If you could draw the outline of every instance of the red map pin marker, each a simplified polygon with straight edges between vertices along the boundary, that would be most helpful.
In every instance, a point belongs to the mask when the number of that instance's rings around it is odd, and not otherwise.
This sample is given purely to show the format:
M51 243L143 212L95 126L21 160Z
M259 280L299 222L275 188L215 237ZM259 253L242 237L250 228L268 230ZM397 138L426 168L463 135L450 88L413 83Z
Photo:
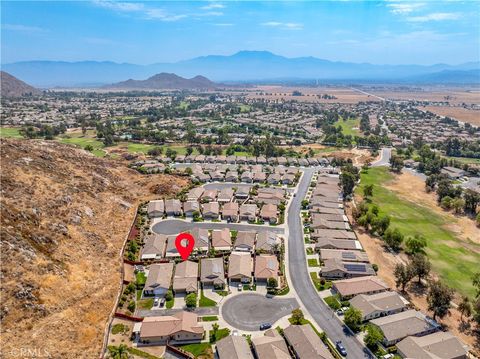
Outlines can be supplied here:
M181 233L176 237L175 244L175 245L183 260L186 260L189 256L193 249L195 241L193 236L191 234L187 233ZM186 241L186 246L184 245L185 243Z

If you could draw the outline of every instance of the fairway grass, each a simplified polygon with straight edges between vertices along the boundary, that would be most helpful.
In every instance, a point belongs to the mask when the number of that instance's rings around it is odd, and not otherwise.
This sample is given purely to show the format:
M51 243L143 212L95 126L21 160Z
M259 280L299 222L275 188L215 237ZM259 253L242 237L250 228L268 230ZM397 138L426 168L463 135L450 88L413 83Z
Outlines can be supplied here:
M451 231L445 228L449 223L447 219L427 208L400 197L393 191L384 186L396 177L385 167L370 168L366 174L362 172L360 185L356 190L356 195L361 195L364 185L374 184L373 202L379 206L381 215L389 215L391 219L390 227L399 229L406 237L412 235L419 234L425 237L428 244L427 253L434 270L447 284L462 294L474 296L474 289L471 282L472 275L478 270L478 263L480 263L480 246L471 242L468 243L468 247ZM476 247L478 251L473 251L471 247Z
M341 117L335 125L340 125L341 128L344 135L358 136L362 135L359 129L360 124L360 120L358 119L349 119L345 120Z

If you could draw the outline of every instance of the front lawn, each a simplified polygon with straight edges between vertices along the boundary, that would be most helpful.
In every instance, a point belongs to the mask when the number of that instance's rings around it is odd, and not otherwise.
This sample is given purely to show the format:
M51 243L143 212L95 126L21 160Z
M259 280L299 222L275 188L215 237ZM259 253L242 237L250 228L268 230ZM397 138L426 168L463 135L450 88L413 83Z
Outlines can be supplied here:
M317 259L315 258L309 258L308 261L308 266L311 267L319 267L319 264Z
M154 302L154 298L148 298L146 299L142 299L137 301L137 305L138 309L151 309L153 306Z
M221 328L216 331L216 334L214 334L214 330L210 330L209 333L210 343L215 343L222 339L226 337L230 334L230 330L227 328Z
M203 316L202 319L202 321L207 322L214 321L218 321L218 316Z
M341 308L341 304L340 303L335 296L329 296L325 298L324 299L324 300L331 309L336 310L337 310Z
M204 295L203 290L201 290L201 295L199 301L199 307L209 307L216 306L217 304L215 301L205 296Z

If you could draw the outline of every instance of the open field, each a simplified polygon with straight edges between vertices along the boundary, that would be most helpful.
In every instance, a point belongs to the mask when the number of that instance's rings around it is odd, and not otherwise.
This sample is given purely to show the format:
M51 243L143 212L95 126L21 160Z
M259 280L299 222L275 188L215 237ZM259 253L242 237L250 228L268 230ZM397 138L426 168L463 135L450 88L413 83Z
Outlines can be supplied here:
M455 160L461 163L472 164L480 164L480 158L475 158L459 157L455 157L445 156L445 158Z
M434 87L426 87L422 88L416 87L409 89L402 88L397 90L392 88L376 89L365 89L365 91L391 100L406 100L429 101L442 102L447 100L450 104L457 105L464 103L469 104L480 104L480 91L476 89L454 87L450 88L438 87L432 86Z
M357 194L361 194L362 188L368 184L374 184L374 191L373 202L379 206L381 215L389 215L391 219L391 226L399 229L406 236L417 234L423 235L427 239L428 247L427 252L435 272L440 277L450 286L462 294L473 296L474 292L470 277L478 270L478 263L480 263L480 241L478 232L475 227L469 226L466 218L459 218L447 213L442 213L432 208L431 202L427 203L414 197L412 188L415 179L409 177L405 183L405 191L399 189L394 175L386 168L370 168L367 174L362 174L361 186L357 189Z
M19 132L20 129L19 128L7 127L0 127L0 138L22 138L22 136Z
M84 149L87 145L91 145L94 149L92 152L95 156L100 157L104 157L106 154L103 148L105 147L103 143L94 137L94 131L90 130L84 135L80 132L67 132L67 134L59 137L58 141L62 143L74 145L80 147Z
M334 125L338 126L339 125L342 129L344 135L358 136L362 135L359 129L360 121L359 119L350 119L352 118L346 119L346 120L342 118Z
M419 106L418 108L422 110L426 110L434 113L441 116L447 116L463 122L469 123L473 125L480 126L480 110L468 109L461 107L432 106Z
M381 101L374 97L354 91L346 87L297 87L275 86L258 86L254 88L255 92L250 88L246 98L267 99L274 100L282 98L286 100L295 100L301 102L337 103L347 103L351 104L363 101ZM335 99L322 99L317 96L327 94L336 97ZM292 91L298 91L303 94L300 96L292 96Z

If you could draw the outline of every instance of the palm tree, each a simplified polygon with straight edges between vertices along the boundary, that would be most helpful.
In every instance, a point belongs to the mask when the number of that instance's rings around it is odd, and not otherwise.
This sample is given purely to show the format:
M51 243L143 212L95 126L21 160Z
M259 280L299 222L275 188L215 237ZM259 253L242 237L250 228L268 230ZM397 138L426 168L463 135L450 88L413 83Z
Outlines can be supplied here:
M128 347L124 344L122 344L118 346L109 346L108 348L110 356L113 359L127 359L130 357L128 351Z

